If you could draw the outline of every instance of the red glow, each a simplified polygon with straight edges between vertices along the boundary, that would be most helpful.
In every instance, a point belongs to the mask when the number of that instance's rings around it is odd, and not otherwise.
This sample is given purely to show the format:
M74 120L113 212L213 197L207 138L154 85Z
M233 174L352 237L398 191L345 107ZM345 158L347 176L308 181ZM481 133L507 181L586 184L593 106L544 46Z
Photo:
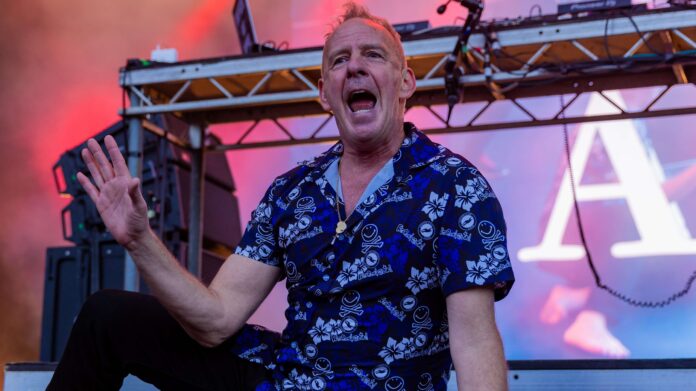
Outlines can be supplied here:
M174 38L170 41L174 43L181 53L188 53L195 45L209 37L216 27L216 21L220 20L225 15L229 15L231 11L231 3L227 0L208 0L201 3L198 8L192 10L190 14L184 19L180 23L175 29Z

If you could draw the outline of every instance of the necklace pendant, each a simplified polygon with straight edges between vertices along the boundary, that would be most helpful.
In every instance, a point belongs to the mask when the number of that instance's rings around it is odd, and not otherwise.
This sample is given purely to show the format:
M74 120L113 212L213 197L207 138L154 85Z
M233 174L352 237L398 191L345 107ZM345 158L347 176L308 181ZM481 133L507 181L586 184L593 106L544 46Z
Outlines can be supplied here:
M347 226L345 222L346 221L339 220L336 226L336 231L335 229L336 234L341 234L346 230Z

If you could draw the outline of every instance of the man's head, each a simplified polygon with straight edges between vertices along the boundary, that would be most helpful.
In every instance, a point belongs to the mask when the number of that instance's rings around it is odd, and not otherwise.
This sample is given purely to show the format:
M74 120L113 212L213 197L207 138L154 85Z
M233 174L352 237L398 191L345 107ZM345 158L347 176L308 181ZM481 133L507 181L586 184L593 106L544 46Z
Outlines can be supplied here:
M373 142L393 138L394 134L402 132L404 110L406 101L415 92L415 78L412 70L407 67L402 46L398 35L386 20L373 16L365 8L348 2L345 14L339 18L339 23L327 36L323 54L322 77L319 83L321 104L325 109L333 112L336 117L341 137L345 140L350 138L359 143Z
M385 29L392 39L393 48L397 53L405 68L407 65L405 55L402 45L400 35L386 19L371 14L366 8L351 1L344 4L345 12L340 16L338 18L335 24L325 37L325 46L328 44L337 29L344 23L352 19L359 18L372 22L376 25L378 25ZM326 51L324 51L323 63L326 63ZM324 67L322 65L322 72L324 71Z

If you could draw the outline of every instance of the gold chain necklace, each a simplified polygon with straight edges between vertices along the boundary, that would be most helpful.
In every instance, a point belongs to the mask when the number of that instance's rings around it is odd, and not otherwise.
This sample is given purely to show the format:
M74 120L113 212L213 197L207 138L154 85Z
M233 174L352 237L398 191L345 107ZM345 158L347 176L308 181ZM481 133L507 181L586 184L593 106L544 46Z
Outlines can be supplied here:
M338 220L335 230L335 234L334 240L337 235L342 234L346 230L347 226L346 221L342 219L342 216L340 211L339 202L339 192L341 187L340 172L340 163L341 161L339 157L338 166L338 173L337 178L338 176L337 186L335 194L335 201L336 209Z

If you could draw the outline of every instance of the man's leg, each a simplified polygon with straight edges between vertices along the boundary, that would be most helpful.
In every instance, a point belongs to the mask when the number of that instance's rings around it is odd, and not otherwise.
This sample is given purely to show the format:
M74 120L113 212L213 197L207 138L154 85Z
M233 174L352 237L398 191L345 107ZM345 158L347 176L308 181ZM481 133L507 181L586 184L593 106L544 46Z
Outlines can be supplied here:
M215 348L204 348L188 336L181 327L153 297L135 293L119 291L100 291L91 296L84 305L74 325L64 353L47 390L118 390L125 376L129 373L133 374L163 390L241 390L251 388L267 374L263 366L240 359L231 352L230 341Z

